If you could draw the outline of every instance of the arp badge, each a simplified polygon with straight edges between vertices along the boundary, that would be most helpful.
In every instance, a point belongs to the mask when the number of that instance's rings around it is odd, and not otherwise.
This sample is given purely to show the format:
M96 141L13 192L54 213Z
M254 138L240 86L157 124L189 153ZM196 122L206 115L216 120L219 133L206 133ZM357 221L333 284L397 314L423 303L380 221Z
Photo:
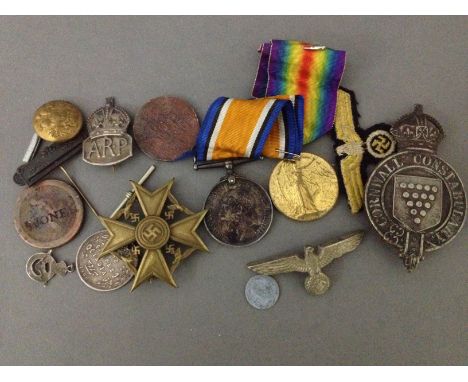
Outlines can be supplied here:
M114 105L114 98L106 98L106 105L92 113L88 120L89 137L83 143L83 160L88 163L100 166L105 166L114 165L123 161L132 156L132 137L126 131L131 121L127 112L123 109Z

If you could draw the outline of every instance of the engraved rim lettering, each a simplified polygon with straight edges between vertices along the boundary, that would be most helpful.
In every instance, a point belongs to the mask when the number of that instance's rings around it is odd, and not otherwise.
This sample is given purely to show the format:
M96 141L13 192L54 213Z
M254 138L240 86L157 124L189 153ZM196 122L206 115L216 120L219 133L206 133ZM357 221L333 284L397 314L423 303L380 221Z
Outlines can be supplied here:
M109 236L107 230L101 230L88 237L80 246L77 252L76 259L76 269L81 280L86 286L96 291L103 292L109 292L120 288L127 284L133 277L133 275L124 262L114 255L110 255L98 260L98 258Z
M401 175L418 177L422 179L421 184L411 183L406 184L402 181L399 187L406 187L408 195L402 192L403 202L410 208L415 207L415 217L425 211L426 216L433 207L431 202L436 202L436 193L440 192L448 198L448 202L441 212L440 221L424 230L425 252L431 252L449 243L463 227L466 216L466 196L464 192L463 183L453 168L445 161L432 153L419 150L411 150L398 153L380 163L373 171L366 185L365 194L366 211L372 224L377 231L387 242L400 248L404 247L404 236L409 227L400 227L400 223L394 216L394 206L395 202L392 183ZM424 184L425 179L433 179L439 181L442 186L442 190L438 190L436 185ZM392 192L392 201L390 207L385 199L386 192ZM416 205L419 201L421 205Z

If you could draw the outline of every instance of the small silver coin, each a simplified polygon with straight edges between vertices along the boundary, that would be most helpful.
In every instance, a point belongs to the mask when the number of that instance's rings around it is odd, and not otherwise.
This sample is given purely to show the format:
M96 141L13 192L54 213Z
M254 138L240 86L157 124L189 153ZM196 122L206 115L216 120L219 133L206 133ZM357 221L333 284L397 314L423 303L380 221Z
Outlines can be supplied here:
M76 268L80 278L88 287L97 291L110 291L118 289L122 287L132 279L133 275L124 262L112 254L99 259L102 249L109 238L109 233L105 230L97 232L86 239L81 245L77 253L76 260Z
M277 301L279 297L279 288L278 284L275 279L269 276L257 275L250 278L247 283L245 289L245 295L247 300L250 305L257 309L267 309L272 307Z

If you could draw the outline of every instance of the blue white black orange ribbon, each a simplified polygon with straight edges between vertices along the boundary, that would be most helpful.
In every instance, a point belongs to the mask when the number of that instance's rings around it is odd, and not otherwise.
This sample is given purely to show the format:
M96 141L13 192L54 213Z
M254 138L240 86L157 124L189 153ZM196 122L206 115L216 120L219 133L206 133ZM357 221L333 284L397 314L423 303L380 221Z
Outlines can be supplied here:
M222 97L215 100L209 108L201 127L196 146L196 161L219 160L234 158L249 158L256 159L262 156L273 158L290 158L295 154L300 154L302 148L303 130L303 110L304 106L302 96L282 96L247 100Z

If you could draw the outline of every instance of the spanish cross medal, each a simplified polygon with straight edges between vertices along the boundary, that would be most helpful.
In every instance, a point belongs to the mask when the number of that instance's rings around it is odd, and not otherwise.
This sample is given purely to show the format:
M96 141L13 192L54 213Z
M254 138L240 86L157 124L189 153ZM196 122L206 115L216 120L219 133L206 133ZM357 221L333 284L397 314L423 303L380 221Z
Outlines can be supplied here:
M206 213L205 210L195 213L180 204L171 192L174 179L152 192L135 182L131 182L139 207L138 209L133 209L133 197L128 203L123 212L124 219L137 224L131 224L112 218L99 217L109 236L102 250L100 257L113 253L121 248L133 243L137 245L136 254L141 252L142 256L137 268L132 288L132 291L145 281L154 277L159 279L174 287L177 287L173 274L180 262L188 257L196 250L208 251L208 249L196 231Z
M424 259L425 253L436 250L451 241L462 228L466 214L466 196L462 182L453 168L447 163L436 155L436 148L443 136L443 130L438 121L424 113L421 105L416 105L413 112L402 117L393 125L390 131L397 141L398 152L388 157L375 168L368 181L365 192L365 207L371 223L384 240L397 247L406 268L410 271L414 270L420 261Z
M83 148L82 155L84 161L93 165L104 166L114 165L123 161L132 156L132 138L126 131L131 121L127 112L123 109L114 105L114 98L106 98L106 104L91 114L88 120L88 126L89 136L83 143Z

